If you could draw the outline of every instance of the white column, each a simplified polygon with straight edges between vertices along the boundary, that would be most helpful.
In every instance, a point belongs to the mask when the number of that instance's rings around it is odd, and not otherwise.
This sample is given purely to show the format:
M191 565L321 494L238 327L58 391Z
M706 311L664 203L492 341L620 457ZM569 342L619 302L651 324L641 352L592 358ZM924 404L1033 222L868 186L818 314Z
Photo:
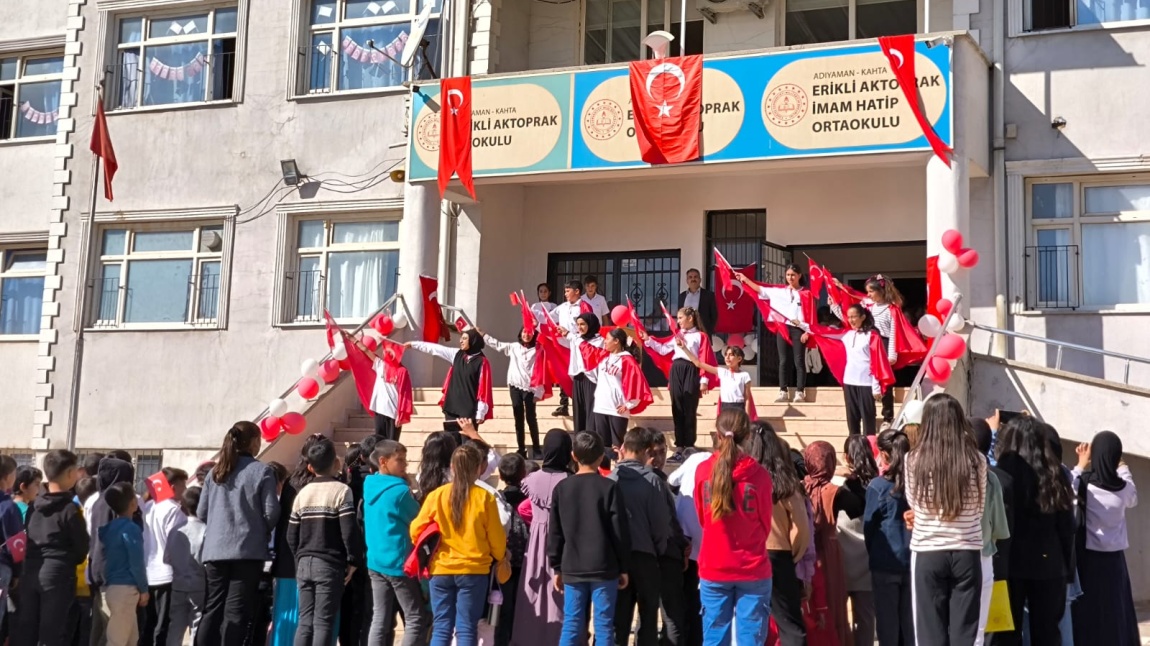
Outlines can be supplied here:
M950 167L936 156L932 156L926 167L927 203L927 236L926 241L928 257L944 253L941 244L942 233L953 228L969 238L970 212L970 181L967 161L957 148ZM969 311L969 271L964 269L954 275L942 274L942 297L947 298L959 291L967 299L960 308L965 317Z
M399 291L404 297L413 320L411 328L417 328L422 322L423 313L420 274L432 276L436 275L438 258L440 202L437 187L433 184L409 184L404 187L404 213L400 229L400 272L398 282ZM409 368L414 386L427 386L432 384L432 358L420 353L406 354L404 363ZM420 338L417 332L408 338Z

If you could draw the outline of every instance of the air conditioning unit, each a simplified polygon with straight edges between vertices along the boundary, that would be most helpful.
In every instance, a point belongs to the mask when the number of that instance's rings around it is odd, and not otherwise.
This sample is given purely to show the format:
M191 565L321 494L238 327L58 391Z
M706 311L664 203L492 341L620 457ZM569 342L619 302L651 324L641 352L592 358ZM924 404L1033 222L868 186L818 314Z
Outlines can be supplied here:
M769 4L769 0L696 0L696 10L707 20L713 24L717 23L718 14L742 11L749 11L761 20L764 16L765 9Z

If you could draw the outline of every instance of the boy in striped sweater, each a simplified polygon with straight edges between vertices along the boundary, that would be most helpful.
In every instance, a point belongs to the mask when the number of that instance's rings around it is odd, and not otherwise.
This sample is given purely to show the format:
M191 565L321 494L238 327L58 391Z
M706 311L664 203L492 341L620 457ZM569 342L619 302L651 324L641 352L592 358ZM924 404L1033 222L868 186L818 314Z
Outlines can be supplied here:
M305 458L309 469L317 477L299 491L294 501L287 532L287 542L295 557L299 592L299 619L295 643L328 646L333 642L333 633L345 585L355 571L358 560L358 530L353 493L349 487L335 479L341 468L333 443L325 437L308 447Z

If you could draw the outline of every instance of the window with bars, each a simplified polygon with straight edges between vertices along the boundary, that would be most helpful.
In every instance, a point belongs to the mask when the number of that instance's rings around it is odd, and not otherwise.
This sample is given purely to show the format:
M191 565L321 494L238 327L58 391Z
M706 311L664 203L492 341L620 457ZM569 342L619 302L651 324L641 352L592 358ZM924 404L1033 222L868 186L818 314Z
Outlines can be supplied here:
M439 77L442 56L440 0L312 0L308 5L307 28L300 51L302 76L299 89L301 93L313 94L398 87L407 81ZM429 5L430 12L423 39L427 43L410 68L403 68L398 62L419 15Z
M1150 174L1113 177L1098 175L1075 178L1034 179L1028 182L1027 203L1032 237L1025 254L1026 304L1028 309L1058 309L1073 308L1136 310L1150 309Z
M340 322L360 322L373 313L396 292L399 269L399 219L340 219L308 218L295 222L294 267L285 277L286 305L282 323L306 323L322 321L325 309Z
M47 251L40 249L0 248L0 335L38 335L41 328L41 315L46 268Z
M95 292L94 327L154 327L191 326L216 327L219 322L224 241L222 224L205 224L197 226L142 226L134 228L111 227L101 230L99 267L93 288Z
M21 56L0 57L0 140L55 136L58 119L63 71L63 56L57 53L44 53Z
M117 24L114 62L105 69L113 87L106 98L111 109L129 109L145 106L156 106L232 100L236 81L237 33L237 9L232 5L189 14L123 17Z

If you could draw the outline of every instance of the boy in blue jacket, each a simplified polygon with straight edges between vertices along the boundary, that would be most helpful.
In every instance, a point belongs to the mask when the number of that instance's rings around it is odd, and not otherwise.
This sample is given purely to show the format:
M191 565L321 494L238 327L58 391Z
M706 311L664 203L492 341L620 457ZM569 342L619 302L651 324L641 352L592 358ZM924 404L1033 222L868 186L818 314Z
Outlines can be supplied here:
M19 576L17 558L22 558L22 554L16 555L12 554L12 548L20 539L12 539L25 532L22 514L18 507L7 492L11 490L14 484L17 465L14 459L4 454L0 458L0 624L3 624L7 608L8 592Z
M122 482L113 485L103 493L109 507L117 515L112 521L98 530L103 549L105 571L104 604L101 610L105 612L107 646L134 646L139 640L137 608L146 607L149 601L148 584L144 560L144 542L142 530L133 520L133 515L138 508L138 500L130 483Z
M378 473L368 476L364 482L364 518L367 549L367 564L373 592L374 610L370 633L370 644L385 643L384 635L394 635L396 602L403 613L405 630L402 646L411 646L426 643L431 626L430 615L424 605L422 590L418 581L403 575L404 562L413 548L409 533L409 527L420 511L406 477L407 449L396 441L384 440L379 442L371 456L371 461L379 466Z

